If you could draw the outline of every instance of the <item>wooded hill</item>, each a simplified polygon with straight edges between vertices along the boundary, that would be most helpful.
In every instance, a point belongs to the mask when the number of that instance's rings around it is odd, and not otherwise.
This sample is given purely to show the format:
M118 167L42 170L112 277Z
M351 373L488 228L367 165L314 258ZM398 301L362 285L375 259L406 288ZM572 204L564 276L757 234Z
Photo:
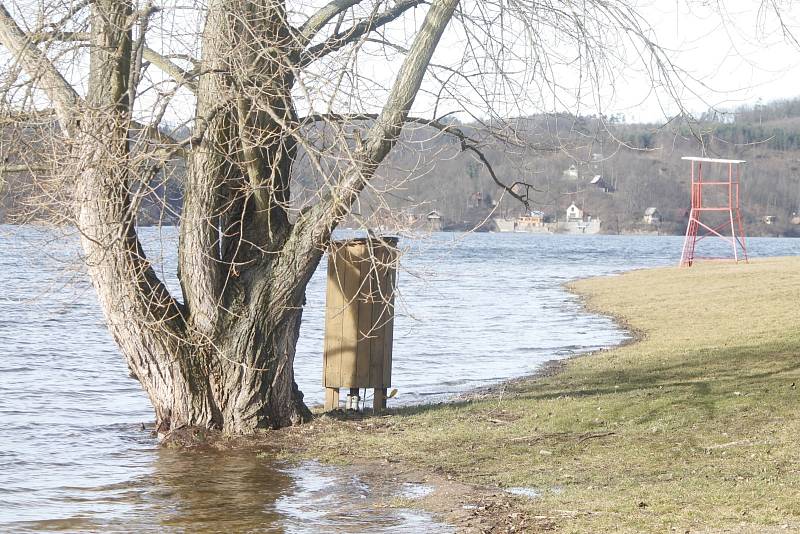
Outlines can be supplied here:
M531 184L531 209L542 211L551 218L564 218L564 210L573 201L587 213L602 219L604 233L643 232L684 233L690 198L690 166L680 158L687 155L743 159L748 162L742 167L742 206L749 235L800 236L800 116L800 99L742 108L726 113L708 113L692 124L685 121L665 125L624 123L617 117L538 116L515 121L512 125L525 141L524 146L504 146L489 140L481 149L497 175L505 184L521 181ZM524 214L524 206L497 187L484 166L469 152L458 154L458 143L453 139L450 152L444 146L449 142L442 136L427 142L427 157L387 203L393 208L424 212L435 209L441 214L446 226L463 229L480 224L487 216L514 216ZM417 159L418 152L405 149L394 154L395 179ZM664 219L659 228L643 223L644 211L655 206ZM464 131L480 136L480 126L463 125ZM440 160L433 165L434 153ZM770 215L771 225L763 222Z
M695 122L679 121L664 125L625 123L621 117L579 117L563 114L528 117L497 125L447 123L455 132L416 125L409 126L371 189L365 191L347 225L396 226L418 225L431 210L439 212L446 229L491 228L492 216L513 217L525 213L526 207L499 186L477 154L482 153L499 181L509 186L522 181L532 188L517 185L513 191L530 199L530 209L542 211L550 218L563 218L565 208L573 201L589 215L602 219L604 233L642 232L681 233L685 228L686 212L689 205L689 166L680 156L695 155L743 159L742 200L748 235L800 235L800 99L736 109L729 113L709 112ZM29 165L34 172L4 172L0 184L0 221L17 222L33 219L50 219L63 210L54 205L57 194L45 191L47 182L38 168L36 153L44 150L42 142L29 142L31 127L10 133L8 128L0 143L0 154L7 165ZM163 174L155 177L151 193L144 198L139 211L140 224L175 223L182 199L183 165L176 165L165 180ZM327 177L320 175L302 152L295 166L296 182L292 194L300 210ZM645 209L656 206L664 221L658 227L642 223ZM461 137L467 137L478 152L463 149Z

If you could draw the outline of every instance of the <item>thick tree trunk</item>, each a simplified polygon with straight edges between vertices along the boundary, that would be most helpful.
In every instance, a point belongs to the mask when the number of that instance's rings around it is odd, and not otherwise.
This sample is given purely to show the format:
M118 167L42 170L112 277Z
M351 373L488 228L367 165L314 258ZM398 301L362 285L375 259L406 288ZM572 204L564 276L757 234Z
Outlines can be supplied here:
M269 318L265 321L236 321L222 342L230 354L247 354L253 356L253 365L243 365L233 362L224 361L221 365L222 370L220 382L213 381L214 396L222 410L223 430L233 433L248 433L258 428L278 428L302 423L310 418L310 413L303 402L303 397L294 380L293 368L296 344L299 336L302 310L298 308L281 314L279 318Z
M247 177L246 167L258 163L251 158L244 166L237 158L226 159L240 142L241 128L232 128L238 108L228 105L209 133L220 143L198 153L193 162L194 179L187 194L187 212L198 216L182 226L181 265L186 304L176 302L152 270L136 235L131 191L136 178L128 141L132 2L100 0L93 6L90 89L76 138L78 169L78 220L88 267L109 327L135 377L140 381L154 406L159 432L195 426L239 434L296 424L311 416L294 381L293 366L306 284L315 264L301 272L280 263L278 255L262 247L270 240L254 243L258 223L289 224L278 212L284 193L272 198L250 196L236 189L245 179L257 180L259 175ZM226 209L246 221L227 237L232 240L250 238L246 246L220 248L217 220L231 215ZM268 163L285 158L275 166L288 174L291 145L274 144L258 155ZM221 95L218 77L207 82L209 94ZM288 227L271 235L288 234ZM259 234L268 235L266 227Z
M183 344L180 350L171 355L174 360L188 362L193 364L170 366L163 359L162 368L168 371L167 387L146 387L156 411L160 431L164 432L186 426L195 426L219 430L227 434L249 434L259 429L290 426L309 420L311 415L302 400L303 396L294 381L293 368L296 344L299 335L302 310L298 308L275 317L243 318L229 321L223 333L210 344ZM143 384L154 384L153 375L139 376ZM151 343L150 350L162 348L155 343ZM240 355L249 355L246 360ZM176 391L176 385L183 385Z
M114 0L101 0L92 9L93 34L90 58L90 90L77 129L75 144L77 152L77 218L88 268L109 328L133 372L138 378L153 403L159 424L178 420L186 423L209 422L213 409L208 398L199 403L192 375L196 361L190 357L191 345L186 341L184 312L155 274L142 249L135 232L131 193L132 179L128 137L130 104L128 86L132 45L130 23L134 3Z
M194 379L198 395L208 395L215 410L210 425L232 433L248 433L258 428L287 426L306 420L311 416L294 381L293 366L306 284L320 258L299 269L281 262L280 254L291 229L287 213L292 163L297 152L290 128L295 119L291 93L291 72L286 69L286 58L275 51L288 49L289 31L283 1L212 0L203 34L203 72L198 84L197 126L204 129L204 143L192 152L181 229L180 276L186 305L187 337L194 358L200 362Z
M459 0L434 0L384 108L344 178L293 226L288 217L289 186L299 129L291 94L298 54L324 22L356 2L331 3L298 32L289 27L284 2L277 0L210 0L203 38L203 74L197 84L197 133L203 132L201 145L192 147L180 238L179 269L184 302L174 299L148 262L134 227L136 204L131 197L146 178L147 156L131 153L131 111L136 91L130 88L139 78L134 57L133 29L147 13L137 13L135 0L96 0L92 2L89 89L84 102L36 47L25 41L23 33L0 3L0 40L20 56L26 68L45 80L65 133L73 140L76 184L77 222L90 274L111 333L152 402L160 432L195 426L236 434L296 424L311 417L294 380L294 360L306 288L334 228L398 138L431 56ZM419 3L408 2L397 8L397 15Z

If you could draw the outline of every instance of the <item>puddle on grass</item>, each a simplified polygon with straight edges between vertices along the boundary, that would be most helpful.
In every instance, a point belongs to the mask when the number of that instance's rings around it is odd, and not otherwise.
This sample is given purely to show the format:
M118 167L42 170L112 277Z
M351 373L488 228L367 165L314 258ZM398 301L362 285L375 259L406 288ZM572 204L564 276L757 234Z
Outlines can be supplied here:
M428 485L413 483L404 483L398 496L407 499L421 499L426 497L434 492L434 487Z
M533 488L527 487L512 487L504 489L506 492L513 495L534 499L541 496L541 491Z
M285 473L296 482L294 491L277 499L275 503L275 510L281 518L281 525L289 532L297 534L315 534L319 532L355 533L368 531L381 533L412 532L422 532L436 534L453 533L454 529L450 526L436 521L431 514L417 510L390 507L385 504L394 498L421 499L433 492L433 488L425 485L405 483L398 486L373 487L357 476L345 474L342 470L312 462L306 462L297 467L286 469Z

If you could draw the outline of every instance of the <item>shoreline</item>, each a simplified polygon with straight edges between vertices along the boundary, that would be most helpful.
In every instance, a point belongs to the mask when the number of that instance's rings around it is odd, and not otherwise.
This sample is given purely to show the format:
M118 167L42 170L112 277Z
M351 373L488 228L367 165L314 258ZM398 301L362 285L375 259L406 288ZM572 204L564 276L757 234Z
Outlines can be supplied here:
M400 405L394 408L389 408L388 412L419 407L427 407L443 405L477 399L492 395L496 392L519 383L550 377L562 371L569 361L616 349L637 342L643 338L644 334L634 329L624 317L592 306L587 295L575 290L573 286L583 280L588 280L599 278L621 276L629 272L670 268L667 266L656 266L652 267L641 267L608 274L576 278L562 283L557 286L568 294L577 298L579 312L610 318L619 330L625 333L628 337L620 341L597 349L569 354L559 358L552 358L541 362L535 370L516 376L506 378L484 385L475 386L459 392L441 394L442 398L433 402L424 402ZM324 415L320 413L324 404L319 402L308 407L317 418ZM371 408L362 414L372 415Z
M400 501L410 508L417 508L432 514L434 518L454 528L456 532L477 533L504 531L514 532L518 528L534 527L538 530L553 530L555 516L535 516L533 522L517 521L521 512L519 504L526 499L493 485L469 484L456 481L450 476L422 470L415 466L389 460L371 460L361 458L351 462L339 463L323 460L325 464L334 465L351 475L367 481L370 486L384 486L388 484L423 484L432 487L431 493L419 499ZM305 428L312 434L325 431L307 427L318 422L367 423L376 418L392 417L406 410L421 409L425 410L443 406L501 399L507 389L524 385L533 386L536 382L564 373L572 361L588 357L638 343L644 338L644 333L632 327L624 317L590 305L590 296L575 289L574 283L595 278L616 277L632 271L625 272L573 280L559 284L563 290L578 298L582 311L609 317L628 337L621 342L598 349L574 354L561 358L546 360L533 372L484 386L475 387L438 402L405 406L389 409L384 415L376 415L369 411L350 414L342 410L331 413L318 413L322 405L312 407L315 419L308 425L277 431L292 434ZM376 499L364 502L361 507L367 512L372 507L396 506L397 498L392 499L382 495ZM294 442L294 452L304 452L307 448ZM318 458L304 457L303 460L321 461ZM645 270L657 270L663 266ZM310 439L307 434L302 441ZM497 516L498 511L506 515Z
M701 264L689 269L666 267L579 280L565 284L587 310L610 316L632 336L619 345L549 362L538 372L480 388L453 402L393 409L382 415L338 413L319 415L309 424L217 444L217 448L248 447L294 465L309 460L337 467L375 489L356 507L359 514L382 508L421 509L460 532L601 531L684 531L781 532L800 529L800 456L795 443L800 428L800 331L794 321L800 288L800 256L757 260L747 264ZM429 495L407 499L394 490L405 484L423 484L434 489ZM691 315L684 312L685 293L708 301Z
M377 486L422 480L436 488L432 495L402 506L421 507L450 523L460 532L560 529L573 530L661 530L676 525L704 529L748 525L751 530L767 531L784 523L800 528L800 508L792 504L797 496L769 492L742 473L760 464L752 459L764 453L773 478L794 482L795 473L770 461L778 449L798 460L794 447L779 440L767 444L767 451L750 450L763 434L783 433L788 421L800 420L794 403L776 401L762 383L773 375L756 371L760 367L774 368L794 386L795 367L783 365L785 346L800 348L800 336L780 325L800 292L799 258L758 260L744 266L700 265L689 271L670 267L644 270L566 283L566 290L578 295L585 310L609 316L631 336L619 345L546 363L539 372L478 389L453 402L395 409L382 416L353 418L324 415L305 426L272 433L287 459L313 459L350 469ZM725 334L701 328L687 332L682 315L669 307L672 302L681 302L687 286L725 304L731 283L742 289L743 316L756 318L751 332L733 324L718 328ZM778 278L784 283L764 298L764 281ZM535 499L510 494L509 487L537 490ZM717 320L719 310L709 306L697 320ZM703 409L709 394L714 398L714 413ZM753 339L758 349L737 350L738 342L747 346ZM628 468L614 476L622 454ZM785 412L788 418L775 423L775 417ZM745 498L746 508L734 504ZM731 369L731 361L743 362ZM726 456L714 457L715 449Z
M301 426L266 432L260 436L231 438L216 437L209 433L188 429L187 433L179 432L170 437L169 447L225 450L230 449L251 449L260 454L266 452L287 463L297 465L305 461L320 461L325 465L335 466L345 474L365 481L372 487L383 488L400 484L421 484L433 488L429 495L413 499L404 499L379 488L372 497L355 506L368 514L370 509L387 507L417 509L432 514L433 519L454 527L456 532L480 533L519 528L520 503L526 501L525 497L513 494L497 486L461 482L442 472L431 472L407 463L388 459L349 458L344 463L309 456L309 442L313 442L314 436L324 434L328 425L361 425L374 426L376 421L397 416L407 411L428 410L449 406L501 399L507 390L541 381L563 373L572 361L607 352L639 341L639 335L623 318L590 306L588 296L576 290L573 286L581 278L559 284L561 289L577 297L581 311L610 317L618 328L629 336L618 343L601 348L544 361L535 371L483 386L474 387L436 402L408 405L390 409L383 414L376 415L370 410L352 413L341 410L331 413L321 413L322 404L311 407L314 417L312 421ZM554 516L536 516L532 523L523 521L521 526L547 530L553 528ZM624 272L604 276L621 276Z

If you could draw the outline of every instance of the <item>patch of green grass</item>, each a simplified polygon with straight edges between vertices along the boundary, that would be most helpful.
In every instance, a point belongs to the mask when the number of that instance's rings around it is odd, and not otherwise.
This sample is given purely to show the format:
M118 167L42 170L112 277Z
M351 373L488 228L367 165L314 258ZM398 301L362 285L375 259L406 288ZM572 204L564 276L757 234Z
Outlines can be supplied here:
M509 384L503 395L471 402L397 410L392 417L360 421L360 430L347 423L331 423L308 444L310 454L333 461L346 449L363 457L390 458L468 482L509 487L531 487L542 491L541 498L523 501L530 513L559 518L556 525L567 531L650 531L712 529L757 530L786 526L800 528L800 303L800 258L779 258L743 264L703 264L687 269L655 269L575 282L571 289L586 297L589 308L614 315L640 336L637 342L569 361L560 374Z

